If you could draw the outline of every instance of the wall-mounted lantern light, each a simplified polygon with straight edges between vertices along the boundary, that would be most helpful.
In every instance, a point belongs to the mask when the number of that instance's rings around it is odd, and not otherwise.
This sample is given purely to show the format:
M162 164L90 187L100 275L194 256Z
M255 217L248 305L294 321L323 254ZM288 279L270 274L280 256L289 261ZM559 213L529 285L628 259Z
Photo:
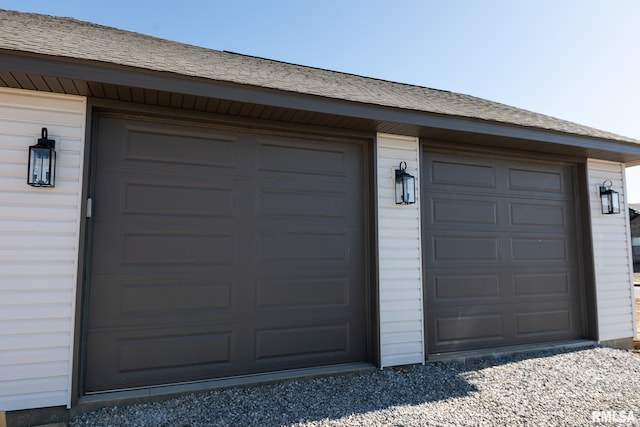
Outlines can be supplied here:
M27 180L28 184L35 187L55 187L55 166L56 162L55 141L48 138L48 133L47 128L42 128L41 138L37 139L37 144L29 147L28 175Z
M610 180L606 180L599 188L601 202L602 214L620 214L620 206L619 193L611 189L612 183Z
M415 177L406 172L406 162L400 162L399 169L395 169L395 184L396 204L411 204L415 203Z

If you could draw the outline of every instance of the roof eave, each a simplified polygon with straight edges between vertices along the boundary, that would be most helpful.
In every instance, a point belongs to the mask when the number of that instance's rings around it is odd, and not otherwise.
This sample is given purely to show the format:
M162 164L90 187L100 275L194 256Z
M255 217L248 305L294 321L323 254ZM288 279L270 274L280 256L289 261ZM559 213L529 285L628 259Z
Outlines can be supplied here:
M116 64L95 62L70 58L4 50L0 49L0 61L4 68L15 71L47 75L70 79L86 80L89 75L91 80L109 84L128 86L243 102L365 119L383 123L399 123L413 129L414 136L428 136L428 129L439 129L569 146L588 151L617 153L620 160L630 165L640 165L640 145L626 141L607 139L564 133L552 130L525 127L514 124L483 120L459 116L453 116L350 101L214 80L179 74L122 66Z

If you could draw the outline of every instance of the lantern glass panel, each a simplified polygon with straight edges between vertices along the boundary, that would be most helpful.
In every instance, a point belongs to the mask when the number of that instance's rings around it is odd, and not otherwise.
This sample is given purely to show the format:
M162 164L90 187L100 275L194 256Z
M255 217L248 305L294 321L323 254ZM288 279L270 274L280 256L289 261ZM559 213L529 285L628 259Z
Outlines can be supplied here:
M606 193L601 193L600 198L601 196L601 206L602 212L603 214L607 214L610 213L609 210L609 195L605 192Z
M55 170L55 151L51 148L39 145L29 147L29 159L28 184L33 186L48 187L53 187L55 184L55 179L53 171Z
M605 190L603 186L600 193L602 214L620 214L620 206L619 193L613 190L609 189Z
M396 203L397 204L403 204L403 183L402 179L396 179L395 187Z
M611 196L610 203L611 208L610 212L614 214L619 214L620 212L620 208L619 193L615 191L611 191L610 198Z
M404 204L410 204L415 203L415 180L414 176L406 174L408 175L403 176L403 182Z

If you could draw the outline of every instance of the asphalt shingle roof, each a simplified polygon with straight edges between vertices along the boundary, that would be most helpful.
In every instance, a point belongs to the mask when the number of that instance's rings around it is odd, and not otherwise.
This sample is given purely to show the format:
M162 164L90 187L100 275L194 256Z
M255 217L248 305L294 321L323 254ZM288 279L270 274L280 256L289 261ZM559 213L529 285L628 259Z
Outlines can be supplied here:
M298 65L194 46L69 18L19 12L0 9L0 50L78 59L175 74L295 93L442 115L475 119L604 139L635 143L640 141L552 117L467 95Z

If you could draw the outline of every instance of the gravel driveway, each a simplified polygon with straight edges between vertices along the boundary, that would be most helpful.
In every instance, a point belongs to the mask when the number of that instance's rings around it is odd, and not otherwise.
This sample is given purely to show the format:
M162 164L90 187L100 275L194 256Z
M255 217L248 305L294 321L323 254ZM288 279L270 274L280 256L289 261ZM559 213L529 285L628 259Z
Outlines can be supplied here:
M76 416L69 421L70 426L429 426L465 426L472 425L493 426L548 425L589 426L640 425L640 354L629 351L591 347L575 350L542 351L454 362L442 362L299 380L249 387L223 389L188 395L160 402L107 408Z

